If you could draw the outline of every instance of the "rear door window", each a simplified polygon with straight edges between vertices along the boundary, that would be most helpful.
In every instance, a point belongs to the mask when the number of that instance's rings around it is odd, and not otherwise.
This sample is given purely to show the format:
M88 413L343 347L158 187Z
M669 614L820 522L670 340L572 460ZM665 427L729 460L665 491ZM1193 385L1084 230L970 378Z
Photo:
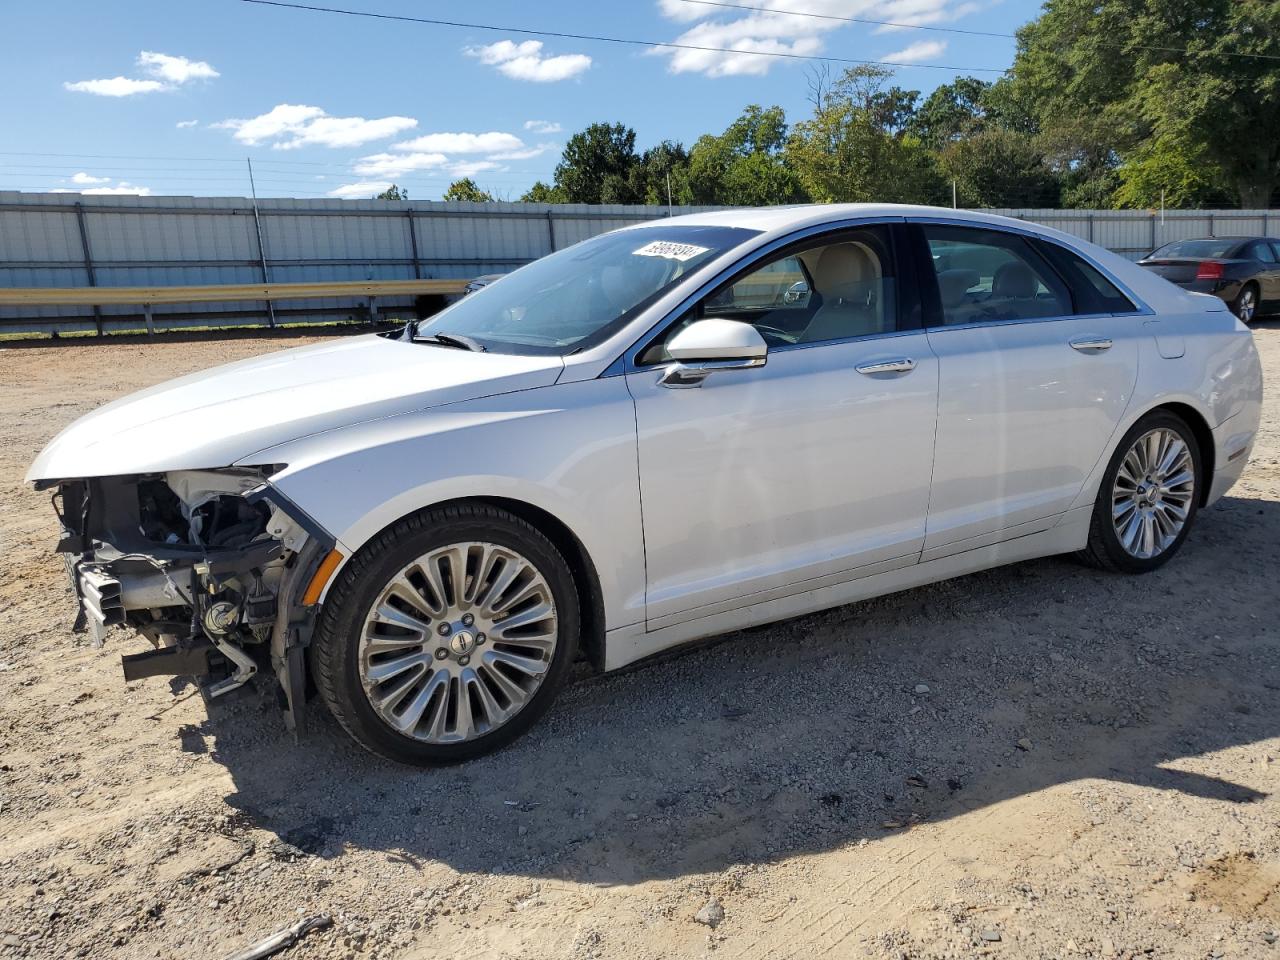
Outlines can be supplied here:
M937 282L943 325L1042 319L1068 316L1074 312L1069 290L1062 280L1026 239L1019 235L989 229L923 224L922 229Z
M1277 262L1277 258L1270 243L1258 241L1249 245L1248 252L1248 256L1253 259L1269 264L1273 264Z

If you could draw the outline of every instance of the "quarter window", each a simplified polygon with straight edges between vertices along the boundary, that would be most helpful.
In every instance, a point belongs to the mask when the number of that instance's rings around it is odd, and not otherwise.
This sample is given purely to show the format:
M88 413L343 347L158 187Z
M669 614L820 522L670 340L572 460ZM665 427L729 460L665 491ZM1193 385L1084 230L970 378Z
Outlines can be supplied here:
M944 325L1047 318L1070 315L1073 311L1070 295L1062 281L1024 238L994 230L927 225L923 228L937 281Z
M1092 264L1073 252L1052 242L1040 241L1037 246L1040 250L1069 284L1077 313L1133 313L1139 310L1124 293Z

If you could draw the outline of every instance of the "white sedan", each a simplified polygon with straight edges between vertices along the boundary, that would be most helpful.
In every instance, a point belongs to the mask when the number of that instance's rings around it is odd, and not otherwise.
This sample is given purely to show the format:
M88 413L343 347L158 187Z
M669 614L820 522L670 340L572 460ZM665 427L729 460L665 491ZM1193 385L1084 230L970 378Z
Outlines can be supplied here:
M366 336L264 356L173 381L112 403L65 429L34 462L27 479L53 491L82 622L98 641L116 623L142 631L155 649L125 657L125 676L194 675L214 698L268 671L283 689L289 723L300 718L309 675L331 712L364 747L408 764L464 760L509 742L545 712L578 656L607 671L692 640L1031 558L1070 553L1115 572L1144 573L1165 564L1183 545L1199 510L1223 496L1244 469L1259 425L1262 373L1250 334L1218 299L1193 294L1078 238L1018 221L936 208L856 205L730 210L647 223L592 238L527 266L394 335Z

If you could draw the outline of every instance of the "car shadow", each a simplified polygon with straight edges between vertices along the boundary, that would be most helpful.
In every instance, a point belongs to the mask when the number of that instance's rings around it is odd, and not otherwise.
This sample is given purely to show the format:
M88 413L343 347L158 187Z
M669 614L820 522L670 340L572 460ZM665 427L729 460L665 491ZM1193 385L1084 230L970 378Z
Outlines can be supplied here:
M177 735L185 744L213 740L212 756L235 780L229 800L251 822L311 855L336 859L351 849L381 849L406 862L442 861L461 871L568 878L604 886L673 877L827 850L923 821L938 821L1060 784L1094 777L1187 794L1208 803L1249 804L1266 796L1259 789L1194 771L1204 754L1280 736L1280 625L1249 612L1249 602L1267 590L1280 530L1280 503L1230 497L1204 513L1181 555L1160 571L1141 577L1110 576L1059 558L1024 563L752 630L619 674L578 677L533 732L499 753L452 768L417 770L368 756L313 702L307 731L295 745L274 714L246 705Z

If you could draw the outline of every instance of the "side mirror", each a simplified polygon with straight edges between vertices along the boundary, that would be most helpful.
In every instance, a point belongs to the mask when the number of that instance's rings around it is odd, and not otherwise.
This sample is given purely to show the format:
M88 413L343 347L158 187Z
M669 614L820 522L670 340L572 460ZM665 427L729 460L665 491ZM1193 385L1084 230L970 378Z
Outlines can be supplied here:
M660 382L671 387L697 387L712 373L718 371L747 369L764 366L767 359L768 346L754 326L739 321L711 318L696 321L674 336L667 346L667 351L674 362L668 365Z
M783 296L783 302L788 305L793 305L807 302L810 294L810 288L806 281L798 281L789 287Z

